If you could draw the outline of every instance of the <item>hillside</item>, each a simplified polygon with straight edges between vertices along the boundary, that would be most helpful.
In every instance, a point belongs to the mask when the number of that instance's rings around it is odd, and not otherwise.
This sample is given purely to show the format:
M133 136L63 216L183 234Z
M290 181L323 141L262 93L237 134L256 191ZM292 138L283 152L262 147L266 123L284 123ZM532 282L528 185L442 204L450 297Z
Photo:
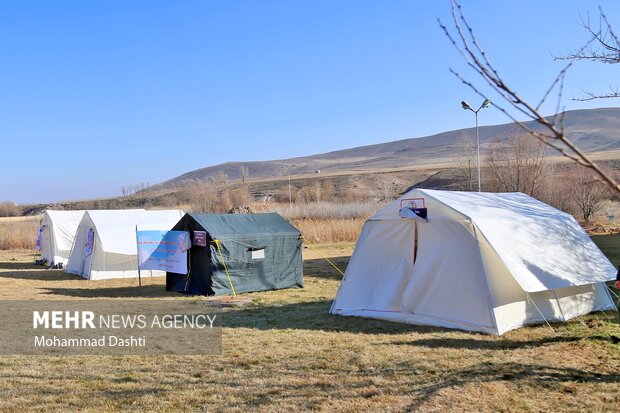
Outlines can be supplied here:
M269 161L245 162L230 162L198 169L173 178L152 187L152 189L170 189L224 174L231 180L241 180L242 168L247 168L249 178L253 180L268 178L283 177L290 173L294 175L308 173L318 170L322 172L339 173L365 172L417 166L426 166L431 167L455 162L461 149L459 141L465 136L475 137L475 128L467 128L424 137L406 139L297 158ZM603 108L599 109L570 111L565 113L564 127L567 134L582 150L589 153L602 152L620 149L620 108ZM483 148L498 137L515 133L515 124L510 123L500 125L484 126L479 129L481 143ZM528 122L529 127L537 127L533 122Z

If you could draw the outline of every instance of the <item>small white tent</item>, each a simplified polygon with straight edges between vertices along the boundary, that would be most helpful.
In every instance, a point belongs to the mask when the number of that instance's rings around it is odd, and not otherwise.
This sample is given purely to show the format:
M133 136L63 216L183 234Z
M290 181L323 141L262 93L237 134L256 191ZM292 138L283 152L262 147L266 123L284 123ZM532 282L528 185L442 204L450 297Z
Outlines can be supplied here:
M76 232L79 224L84 214L84 211L64 211L48 210L43 214L37 236L39 237L41 258L49 265L66 265L70 254Z
M99 210L85 212L77 231L73 250L66 268L66 272L78 275L91 280L115 278L124 278L137 277L137 254L136 227L140 230L170 230L180 219L185 213L180 210L162 210L156 211L134 210ZM145 275L154 276L165 276L165 271L148 271Z
M472 193L414 189L370 217L364 226L331 309L332 314L367 317L413 324L422 324L501 334L527 324L565 320L594 311L616 309L613 301L603 282L615 279L615 268L590 239L573 217L521 193ZM417 213L427 212L428 220L412 218L408 206L413 204L427 209Z

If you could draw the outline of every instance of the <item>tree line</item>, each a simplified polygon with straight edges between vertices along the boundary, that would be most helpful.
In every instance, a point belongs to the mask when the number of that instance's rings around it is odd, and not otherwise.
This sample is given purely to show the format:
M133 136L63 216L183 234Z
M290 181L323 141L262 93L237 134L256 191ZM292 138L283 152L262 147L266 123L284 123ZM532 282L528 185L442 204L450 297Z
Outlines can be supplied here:
M614 197L616 193L602 180L594 170L570 163L554 160L548 156L548 146L526 133L520 133L519 129L515 129L506 136L496 138L483 149L482 155L485 166L483 170L482 190L486 192L521 192L538 199L563 211L572 214L587 223L603 208L606 202ZM461 138L459 146L459 168L467 189L473 191L477 186L475 141L466 135ZM609 166L601 163L599 167L616 180L619 173Z

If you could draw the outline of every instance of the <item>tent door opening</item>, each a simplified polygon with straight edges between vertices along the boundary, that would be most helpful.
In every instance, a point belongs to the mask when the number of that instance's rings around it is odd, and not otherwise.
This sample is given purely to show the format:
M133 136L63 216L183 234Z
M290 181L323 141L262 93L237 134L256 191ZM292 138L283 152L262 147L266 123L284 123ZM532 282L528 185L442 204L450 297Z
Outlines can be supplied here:
M413 261L414 265L417 259L419 233L418 232L418 225L417 221L414 221L413 224Z

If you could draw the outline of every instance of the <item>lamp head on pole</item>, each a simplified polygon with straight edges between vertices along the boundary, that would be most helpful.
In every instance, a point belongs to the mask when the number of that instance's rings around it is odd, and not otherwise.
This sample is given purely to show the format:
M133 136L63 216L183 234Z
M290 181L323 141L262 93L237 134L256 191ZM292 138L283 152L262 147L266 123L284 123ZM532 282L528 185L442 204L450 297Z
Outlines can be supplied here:
M485 108L489 107L491 102L490 101L489 99L485 99L481 107L484 108Z
M461 105L464 110L471 110L471 108L469 104L465 101L463 101L462 100Z

